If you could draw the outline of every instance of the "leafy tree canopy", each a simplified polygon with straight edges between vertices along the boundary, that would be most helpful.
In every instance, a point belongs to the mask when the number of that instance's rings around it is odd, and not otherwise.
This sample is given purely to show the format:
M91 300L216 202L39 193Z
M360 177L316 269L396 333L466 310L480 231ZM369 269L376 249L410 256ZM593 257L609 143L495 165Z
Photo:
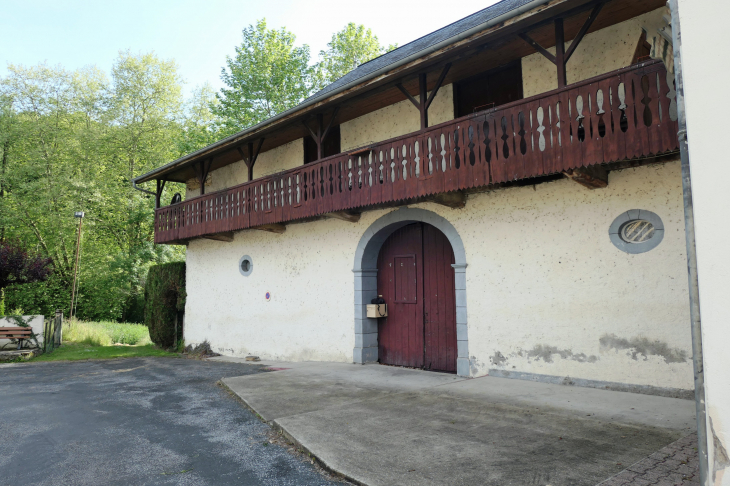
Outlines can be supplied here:
M221 73L226 87L216 94L208 84L195 88L186 101L183 97L183 84L176 63L151 53L120 51L109 73L92 66L74 71L46 64L27 66L9 65L5 76L0 79L0 242L11 240L49 265L53 273L43 278L34 278L30 267L5 274L7 308L49 315L56 309L69 308L77 227L74 211L85 211L79 275L79 318L142 321L145 280L149 266L184 259L184 247L153 244L154 199L133 189L130 179L290 108L351 69L385 51L370 30L352 23L336 33L318 63L311 62L309 46L295 46L295 36L284 28L269 30L264 19L243 30L242 42ZM175 192L186 192L182 184L168 182L162 197L166 204Z
M310 53L308 44L297 48L294 44L296 37L284 28L277 30L267 28L266 20L262 19L254 25L249 26L243 30L243 41L236 49L235 58L227 57L227 67L222 69L221 77L227 87L221 89L216 98L219 104L211 106L212 112L220 118L223 132L233 133L258 123L298 104L312 92L316 78L316 69L309 65Z
M333 34L326 50L320 51L320 62L319 66L322 71L322 76L328 83L332 83L360 65L396 48L398 45L391 45L387 47L381 46L378 39L368 27L350 22L341 30Z

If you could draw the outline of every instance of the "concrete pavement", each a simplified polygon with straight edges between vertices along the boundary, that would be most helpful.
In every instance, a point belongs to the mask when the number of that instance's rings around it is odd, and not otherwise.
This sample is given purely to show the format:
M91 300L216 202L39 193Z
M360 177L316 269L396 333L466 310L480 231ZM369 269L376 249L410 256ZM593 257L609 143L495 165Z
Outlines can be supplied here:
M694 402L686 400L490 377L464 379L453 375L376 365L357 365L338 363L261 363L277 368L288 368L276 372L223 379L227 386L267 421L278 427L330 468L359 483L370 485L531 485L538 486L579 485L594 486L671 443L690 434L694 428Z

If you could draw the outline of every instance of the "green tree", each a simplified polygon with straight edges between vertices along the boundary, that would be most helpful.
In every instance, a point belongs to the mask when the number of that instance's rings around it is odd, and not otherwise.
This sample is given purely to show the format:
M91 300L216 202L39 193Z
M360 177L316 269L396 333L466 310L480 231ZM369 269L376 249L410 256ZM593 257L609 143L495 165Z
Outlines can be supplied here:
M147 267L154 263L180 259L182 252L175 247L153 245L153 203L152 198L132 189L130 178L175 158L179 153L176 146L183 122L181 83L174 64L150 54L133 55L123 51L114 64L111 79L95 67L70 72L43 64L34 67L8 66L9 73L0 84L0 236L19 240L23 246L52 259L55 272L47 282L8 286L7 294L8 308L22 307L26 311L47 314L56 308L67 309L70 301L77 223L73 211L86 211L80 269L80 293L78 315L83 318L142 319L142 289ZM169 184L168 194L177 189Z
M319 66L322 73L321 77L327 83L332 83L360 65L396 48L397 44L386 47L381 46L378 39L368 27L350 22L340 31L333 34L326 50L320 51L320 59Z
M220 118L221 135L231 134L258 123L290 108L299 103L311 94L315 86L316 70L314 66L310 66L310 53L308 44L297 48L294 44L296 37L284 28L277 30L268 28L264 18L254 25L250 25L243 30L243 41L236 49L235 58L227 57L227 67L222 69L221 78L226 86L215 96L220 104L211 106L212 112Z
M191 153L199 149L209 145L223 138L218 129L219 120L213 111L219 104L214 89L206 82L204 85L197 87L192 91L190 99L185 104L185 115L182 124L182 130L178 131L178 137L177 146L180 156Z

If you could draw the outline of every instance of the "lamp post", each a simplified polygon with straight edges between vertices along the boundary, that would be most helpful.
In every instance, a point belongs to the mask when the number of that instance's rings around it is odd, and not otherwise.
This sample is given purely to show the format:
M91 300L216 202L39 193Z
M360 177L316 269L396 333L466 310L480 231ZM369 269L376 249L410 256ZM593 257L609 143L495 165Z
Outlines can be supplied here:
M72 293L71 304L70 308L69 319L73 318L74 310L74 304L76 295L76 291L79 259L80 249L80 243L82 228L82 224L83 218L85 214L83 211L78 211L74 213L74 217L79 219L77 237L76 252L74 270L74 277L72 289Z

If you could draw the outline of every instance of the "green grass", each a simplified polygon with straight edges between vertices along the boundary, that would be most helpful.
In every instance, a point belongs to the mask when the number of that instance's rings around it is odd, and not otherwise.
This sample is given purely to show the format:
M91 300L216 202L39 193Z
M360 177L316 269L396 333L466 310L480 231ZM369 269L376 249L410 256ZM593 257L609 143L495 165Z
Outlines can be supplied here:
M151 344L134 346L122 345L102 346L74 343L64 343L61 347L56 349L52 353L44 354L30 360L34 362L51 361L71 361L93 359L108 359L159 356L176 357L177 354L160 349Z
M112 322L108 321L96 322L73 321L64 322L63 338L64 342L69 342L80 343L98 346L110 346L114 344L144 345L151 343L148 330L146 326L141 324L133 324Z
M91 359L108 359L138 357L161 356L174 357L178 354L157 348L151 342L146 325L111 322L107 321L99 322L89 322L70 320L63 323L63 343L61 347L48 354L44 354L30 360L33 361L71 361Z

